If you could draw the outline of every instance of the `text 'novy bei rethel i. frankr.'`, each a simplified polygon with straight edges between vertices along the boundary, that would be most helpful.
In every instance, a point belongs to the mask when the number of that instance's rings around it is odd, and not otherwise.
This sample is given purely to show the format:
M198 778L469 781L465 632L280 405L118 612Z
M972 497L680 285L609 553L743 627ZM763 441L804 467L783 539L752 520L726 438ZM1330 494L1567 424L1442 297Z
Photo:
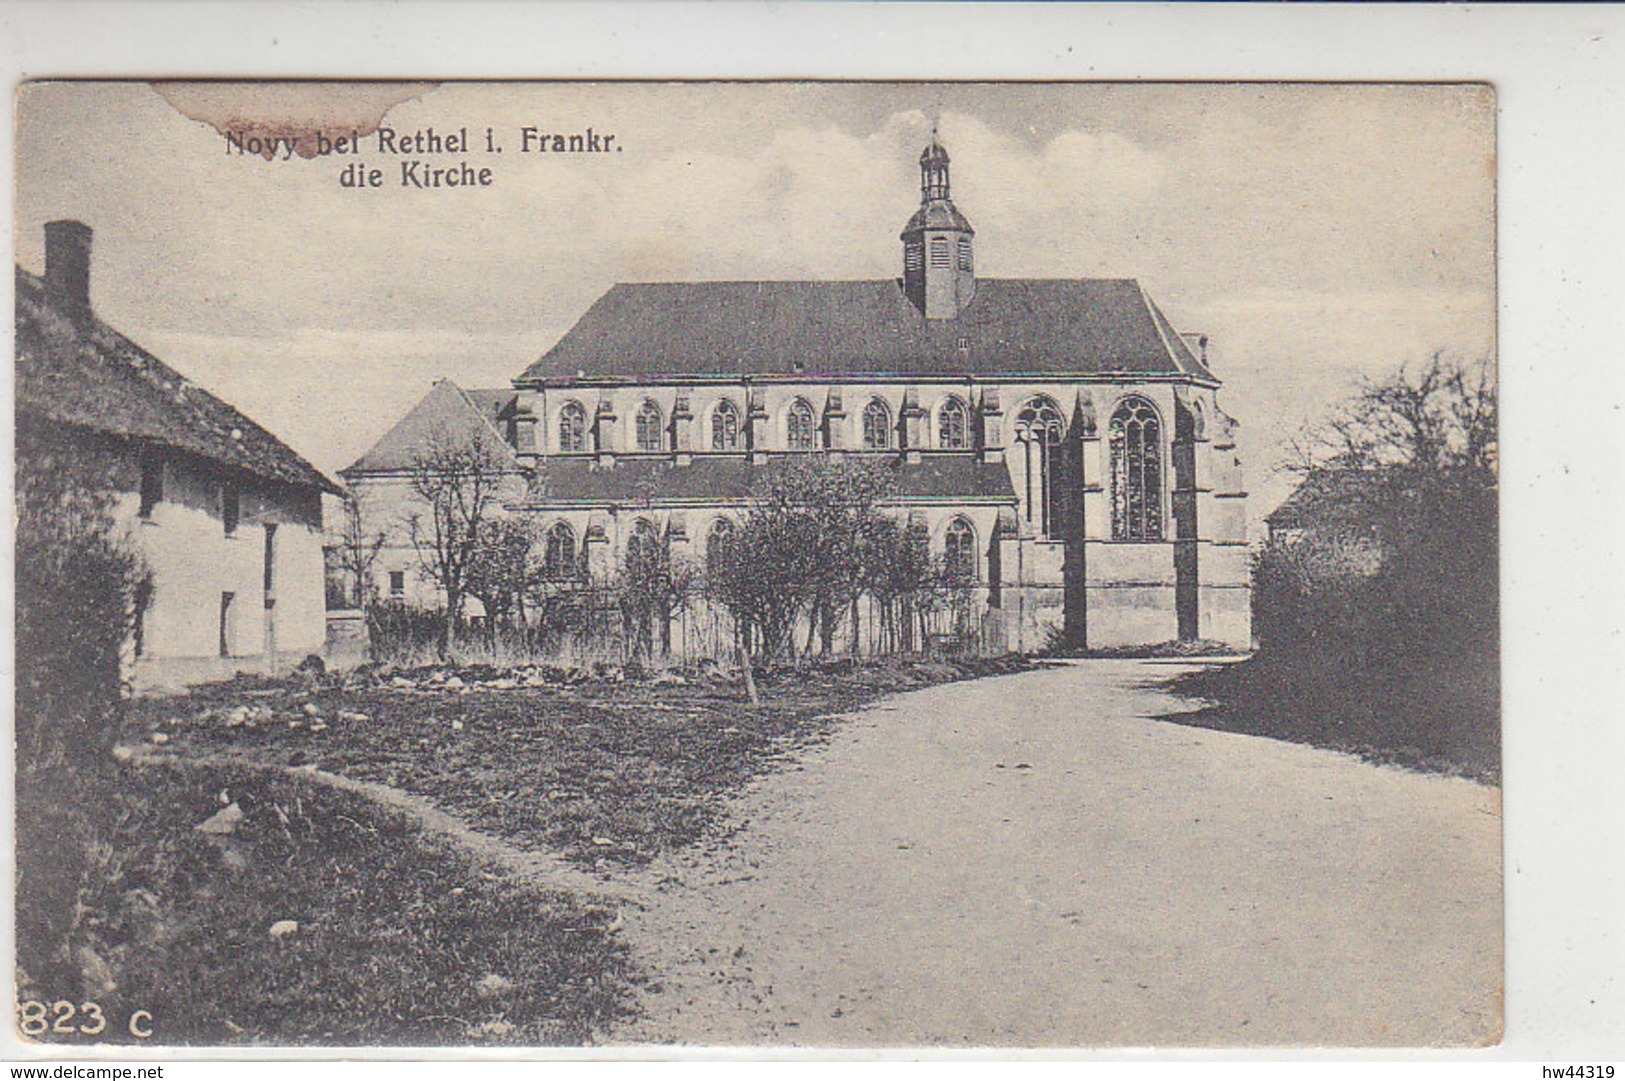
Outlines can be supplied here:
M555 132L536 126L520 126L515 133L503 133L490 126L480 130L462 126L450 131L430 127L408 131L383 126L369 132L336 133L316 130L292 133L272 133L253 130L228 130L225 134L227 155L277 161L324 159L343 160L335 176L340 187L359 191L394 187L416 190L429 190L491 187L496 179L496 158L509 146L521 154L535 156L578 157L619 153L624 148L616 136L588 127L572 132Z

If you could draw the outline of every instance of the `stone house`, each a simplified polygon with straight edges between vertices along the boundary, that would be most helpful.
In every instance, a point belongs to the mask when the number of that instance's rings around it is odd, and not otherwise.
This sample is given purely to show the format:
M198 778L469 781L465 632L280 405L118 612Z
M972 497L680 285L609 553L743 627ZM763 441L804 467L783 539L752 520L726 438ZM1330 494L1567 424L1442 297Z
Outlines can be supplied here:
M137 687L170 686L227 676L235 672L282 670L323 649L325 634L322 551L322 496L340 488L263 428L98 319L90 304L91 229L75 220L48 223L44 277L16 268L16 418L19 464L47 467L51 455L103 479L112 496L115 523L142 557L151 575L151 591L139 598L134 640L130 644L131 680Z
M710 539L736 519L762 472L790 455L873 455L896 475L892 509L926 534L933 550L976 580L974 631L986 648L1036 649L1056 640L1093 649L1205 638L1246 649L1251 639L1245 499L1233 420L1220 409L1204 336L1178 333L1134 280L978 279L973 227L950 199L949 154L934 140L921 156L921 204L902 230L902 276L875 280L622 283L605 293L557 343L502 390L461 391L445 382L342 476L365 498L392 505L424 413L451 413L499 434L515 458L516 489L506 508L534 518L548 565L608 572L643 537L702 558ZM379 567L387 593L411 597L409 559L399 554Z

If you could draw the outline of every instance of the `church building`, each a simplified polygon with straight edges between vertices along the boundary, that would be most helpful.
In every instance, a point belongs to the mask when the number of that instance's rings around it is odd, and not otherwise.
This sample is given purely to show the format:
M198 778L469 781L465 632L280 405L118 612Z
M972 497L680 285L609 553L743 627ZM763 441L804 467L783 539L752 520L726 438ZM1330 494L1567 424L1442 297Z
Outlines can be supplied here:
M738 518L762 472L790 455L873 455L896 476L889 508L926 535L934 552L976 583L972 634L988 649L1103 648L1208 640L1245 650L1251 639L1245 496L1233 420L1220 409L1204 336L1178 333L1140 284L1130 279L982 279L976 275L975 230L951 199L949 154L934 138L921 156L919 205L901 230L901 275L870 280L622 283L607 291L554 346L501 390L463 390L445 381L342 476L382 514L403 514L413 448L425 432L456 425L497 435L512 453L513 484L507 510L534 518L549 565L608 573L637 542L667 543L703 564L706 545ZM433 602L399 528L378 563L379 592Z

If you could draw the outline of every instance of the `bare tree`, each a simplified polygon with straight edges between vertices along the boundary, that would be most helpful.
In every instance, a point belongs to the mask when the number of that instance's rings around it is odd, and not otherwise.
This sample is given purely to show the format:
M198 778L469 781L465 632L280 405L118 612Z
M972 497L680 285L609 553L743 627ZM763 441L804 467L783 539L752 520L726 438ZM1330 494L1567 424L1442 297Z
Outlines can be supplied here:
M386 532L381 530L370 532L366 529L365 497L361 491L349 490L343 498L343 520L334 554L339 570L347 581L351 597L357 606L364 610L370 609L375 593L371 575L372 570L387 538Z
M865 546L878 521L886 520L877 505L889 490L890 477L883 466L868 459L793 459L774 471L754 499L740 526L710 562L708 588L733 617L743 639L753 641L764 660L796 652L792 633L801 617L808 617L808 650L817 636L828 652L837 627L865 586Z
M522 622L524 618L524 598L531 572L532 531L529 523L516 518L498 517L483 520L478 527L464 585L467 594L476 597L485 606L492 635L498 625L515 615Z
M494 433L452 434L443 432L432 436L412 462L409 472L412 489L424 505L424 511L414 511L408 518L409 532L423 570L439 587L446 599L441 647L443 655L449 654L454 644L456 627L479 553L483 529L500 508L501 489L512 468Z
M1467 364L1448 357L1442 352L1436 352L1414 372L1408 365L1383 380L1363 379L1351 396L1322 421L1303 430L1294 442L1287 468L1301 473L1321 469L1371 469L1394 468L1436 473L1463 469L1492 475L1497 463L1498 396L1493 369L1488 360Z
M657 631L661 656L671 653L671 629L673 621L689 604L697 589L699 574L692 560L673 554L667 539L651 537L629 546L623 571L617 582L619 604L621 609L626 640L634 659L652 659Z

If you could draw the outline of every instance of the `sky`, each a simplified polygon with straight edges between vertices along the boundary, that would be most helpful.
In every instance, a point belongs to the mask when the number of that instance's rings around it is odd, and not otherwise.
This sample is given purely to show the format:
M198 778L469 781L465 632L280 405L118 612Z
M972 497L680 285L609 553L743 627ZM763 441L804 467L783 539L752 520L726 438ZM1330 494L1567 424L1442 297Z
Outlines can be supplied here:
M901 273L900 229L918 203L917 158L934 125L952 157L953 200L975 227L979 277L1136 277L1180 330L1207 333L1222 407L1238 420L1255 522L1292 489L1278 468L1291 435L1348 393L1359 376L1380 377L1441 350L1464 361L1494 356L1494 98L1475 85L704 83L151 85L147 83L32 83L17 98L16 262L41 273L44 221L76 217L95 229L91 299L101 318L254 418L328 472L350 464L443 375L466 387L503 386L550 347L615 281L891 278ZM380 154L371 135L354 157L233 154L219 129L340 130L379 122L399 132L470 130L473 152L420 159L492 168L492 186L420 191L398 185L401 155ZM615 152L569 156L520 153L520 128L615 135ZM353 162L384 170L381 189L341 188L340 169ZM482 152L487 126L504 150Z

